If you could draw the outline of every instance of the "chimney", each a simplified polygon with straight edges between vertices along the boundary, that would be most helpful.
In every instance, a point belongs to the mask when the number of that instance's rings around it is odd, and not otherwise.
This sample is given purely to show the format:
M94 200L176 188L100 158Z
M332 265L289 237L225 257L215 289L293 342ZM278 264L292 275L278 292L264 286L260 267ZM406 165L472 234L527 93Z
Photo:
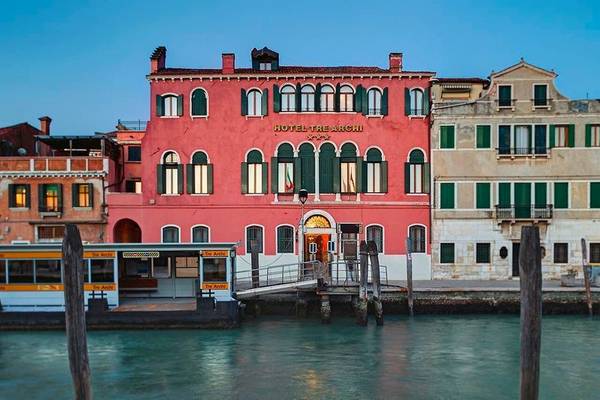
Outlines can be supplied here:
M160 46L155 49L150 58L151 64L151 73L155 73L160 70L165 68L166 58L166 52L167 50L165 46Z
M390 53L389 56L389 71L392 72L401 72L402 70L402 62L403 54L401 53Z
M39 118L40 122L40 131L42 131L42 134L46 135L50 135L50 125L52 120L51 118L47 116L44 116Z
M233 74L235 71L235 54L233 53L223 53L222 56L222 73L225 74Z

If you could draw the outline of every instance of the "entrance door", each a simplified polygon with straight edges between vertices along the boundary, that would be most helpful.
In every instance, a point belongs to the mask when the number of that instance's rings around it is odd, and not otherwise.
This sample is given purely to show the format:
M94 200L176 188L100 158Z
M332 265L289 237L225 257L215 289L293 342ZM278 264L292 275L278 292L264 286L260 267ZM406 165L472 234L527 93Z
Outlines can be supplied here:
M531 218L531 183L515 183L515 218Z
M304 253L304 260L307 261L313 260L317 260L324 264L328 263L328 248L327 246L330 239L330 234L305 234ZM317 249L316 253L313 259L313 255L309 251L311 243L316 243Z
M520 243L516 242L512 244L512 276L514 277L518 277L519 275L519 261Z

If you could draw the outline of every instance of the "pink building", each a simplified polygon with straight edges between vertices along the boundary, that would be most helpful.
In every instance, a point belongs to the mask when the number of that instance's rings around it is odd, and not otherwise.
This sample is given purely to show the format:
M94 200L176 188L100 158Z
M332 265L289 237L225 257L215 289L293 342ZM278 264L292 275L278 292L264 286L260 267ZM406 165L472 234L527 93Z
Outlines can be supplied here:
M222 54L222 68L212 69L166 67L166 48L158 47L150 58L150 120L141 141L141 193L108 193L109 217L109 241L141 241L146 243L207 241L216 242L239 242L237 269L249 269L249 241L256 241L261 254L261 264L281 264L309 258L310 243L316 243L316 259L351 260L357 257L357 240L376 240L390 279L405 279L406 238L411 236L415 279L430 279L429 203L429 107L431 71L404 71L402 53L390 53L387 68L369 66L313 67L280 65L278 53L265 48L251 52L251 68L236 68L234 54ZM308 200L302 208L298 195L300 188L310 191Z

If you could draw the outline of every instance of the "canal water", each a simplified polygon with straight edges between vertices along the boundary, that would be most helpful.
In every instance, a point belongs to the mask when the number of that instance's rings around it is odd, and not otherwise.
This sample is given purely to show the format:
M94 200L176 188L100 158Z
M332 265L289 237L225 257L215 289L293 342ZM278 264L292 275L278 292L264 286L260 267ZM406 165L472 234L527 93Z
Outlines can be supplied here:
M366 328L356 327L351 319L337 319L327 327L314 320L272 319L245 322L241 329L224 331L95 331L89 333L89 348L95 399L293 399L518 399L519 369L519 316L419 316L411 320L405 317L387 317L385 327L376 327L373 322ZM548 316L543 319L541 374L541 399L600 399L600 319L581 316ZM0 332L0 399L70 399L72 394L64 332Z

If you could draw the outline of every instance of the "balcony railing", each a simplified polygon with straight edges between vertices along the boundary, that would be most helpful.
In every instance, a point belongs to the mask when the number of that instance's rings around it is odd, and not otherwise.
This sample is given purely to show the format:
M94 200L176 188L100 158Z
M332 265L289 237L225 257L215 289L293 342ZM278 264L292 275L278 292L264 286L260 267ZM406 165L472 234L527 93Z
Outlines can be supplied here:
M550 101L553 99L547 98L533 98L531 100L533 104L534 108L546 108L550 106Z
M147 121L140 120L134 121L128 121L120 120L119 118L117 125L117 129L122 130L143 131L145 131L147 126Z
M536 146L532 147L500 147L496 148L497 154L500 156L507 156L511 157L520 156L541 156L543 157L548 155L548 150L549 148L541 146Z
M495 99L497 107L501 109L510 109L514 108L516 101L516 99L506 99L503 98L499 99Z
M545 204L543 205L514 205L506 206L496 205L496 219L501 220L548 220L553 218L553 206L549 204Z

